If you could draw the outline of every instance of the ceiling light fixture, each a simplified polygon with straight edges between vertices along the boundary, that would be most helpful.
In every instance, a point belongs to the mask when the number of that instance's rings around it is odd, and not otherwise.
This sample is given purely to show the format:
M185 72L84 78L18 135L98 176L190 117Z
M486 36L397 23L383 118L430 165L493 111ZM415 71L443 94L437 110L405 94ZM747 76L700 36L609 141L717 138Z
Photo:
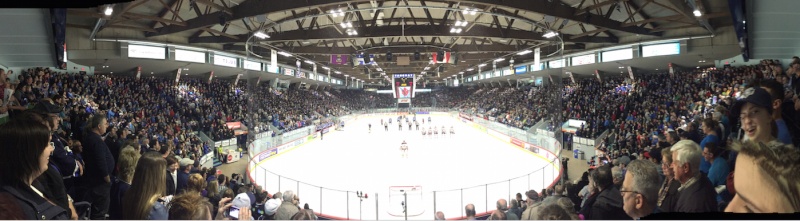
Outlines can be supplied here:
M289 53L282 51L280 51L277 53L286 57L293 57L293 55Z
M700 10L696 9L693 11L694 16L698 17L702 16L702 12Z
M483 64L478 65L478 67L483 67L487 65L488 64L483 63Z
M323 65L322 69L328 70L331 68L324 66Z
M470 69L466 69L466 71L472 71L475 69L473 68L468 68Z
M542 36L546 38L551 38L557 36L558 34L558 33L551 31L548 32Z
M113 11L113 8L111 6L107 6L104 11L104 13L107 17L108 16L112 15Z
M533 52L530 50L526 50L522 51L516 54L519 55L525 55Z
M495 60L493 61L495 62L501 62L505 60L505 58L499 58Z
M335 71L336 74L341 74L341 72L339 71Z
M265 39L270 37L270 36L261 31L259 31L255 33L254 36L258 37L260 39Z
M315 63L314 62L310 60L304 60L304 63L311 64Z

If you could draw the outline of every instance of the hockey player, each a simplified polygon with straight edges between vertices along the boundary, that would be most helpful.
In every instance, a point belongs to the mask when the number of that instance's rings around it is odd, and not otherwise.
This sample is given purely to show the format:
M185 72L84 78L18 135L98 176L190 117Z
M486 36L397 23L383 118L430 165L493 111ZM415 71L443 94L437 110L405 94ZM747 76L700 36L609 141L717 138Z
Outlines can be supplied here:
M384 123L385 131L389 132L388 131L388 123Z
M401 152L401 156L404 158L407 158L408 146L405 140L403 140L403 142L401 144L400 148Z
M452 125L450 128L450 134L455 134L454 128Z
M429 123L432 122L431 117L429 115L428 120Z
M398 120L398 125L399 131L402 131L402 125L401 121Z
M371 132L371 123L368 123L369 131L370 134Z
M408 130L411 131L412 129L412 123L411 123L407 121L406 123L408 124Z
M415 121L414 121L416 128L417 131L419 131L419 122Z

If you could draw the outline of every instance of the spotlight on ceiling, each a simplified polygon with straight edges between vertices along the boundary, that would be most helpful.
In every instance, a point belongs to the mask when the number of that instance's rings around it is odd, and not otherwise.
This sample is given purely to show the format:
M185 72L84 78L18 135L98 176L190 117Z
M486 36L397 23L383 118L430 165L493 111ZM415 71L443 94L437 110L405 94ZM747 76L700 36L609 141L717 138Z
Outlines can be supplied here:
M260 39L265 39L270 37L270 36L261 31L259 31L255 33L254 36L258 37Z

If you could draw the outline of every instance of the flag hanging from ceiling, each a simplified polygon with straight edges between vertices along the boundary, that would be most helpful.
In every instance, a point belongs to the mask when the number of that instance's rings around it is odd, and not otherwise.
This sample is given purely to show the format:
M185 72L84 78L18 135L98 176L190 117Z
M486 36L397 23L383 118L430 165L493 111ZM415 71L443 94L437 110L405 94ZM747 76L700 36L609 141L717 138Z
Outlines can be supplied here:
M451 52L446 52L442 53L436 52L438 53L432 53L432 60L434 64L439 63L453 63L455 59L451 59Z
M333 54L335 55L331 55L330 63L333 65L344 65L348 63L348 55L338 54Z

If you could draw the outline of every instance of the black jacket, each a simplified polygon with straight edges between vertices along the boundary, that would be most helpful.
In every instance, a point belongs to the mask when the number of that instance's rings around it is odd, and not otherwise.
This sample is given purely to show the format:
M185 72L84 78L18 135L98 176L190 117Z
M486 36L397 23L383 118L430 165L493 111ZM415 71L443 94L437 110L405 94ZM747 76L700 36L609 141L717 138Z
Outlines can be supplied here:
M167 191L167 195L176 195L176 184L174 180L169 171L167 171L166 174L166 181Z
M673 212L675 209L677 202L679 196L677 191L680 186L679 182L673 180L668 188L667 194L659 207L660 211L663 212Z
M74 176L73 172L75 171L76 166L76 161L74 156L69 153L65 150L65 146L61 139L55 133L52 139L55 146L54 152L50 158L51 163L52 161L57 168L56 168L62 176Z
M586 220L631 220L632 218L627 215L623 208L623 200L620 191L611 184L609 187L596 195L593 203L590 206L588 200L586 205L591 207L588 212L584 215Z
M37 178L35 182L37 182L41 185L39 186L34 185L42 192L44 196L51 200L51 201L67 211L70 216L72 211L69 208L69 199L67 195L66 189L62 177L56 169L51 166L49 166L47 171L43 173ZM52 165L52 162L49 164Z
M83 139L83 146L84 146L82 155L85 162L84 178L83 180L89 185L105 184L104 177L106 176L110 176L115 167L115 161L107 145L100 136L92 131L88 131Z
M15 199L17 203L22 210L21 212L24 214L25 219L32 220L68 220L70 217L68 212L62 208L49 202L37 194L32 189L25 187L17 187L6 185L0 186L0 192L5 192L11 194Z
M697 181L681 190L679 193L674 212L696 213L709 212L716 212L718 207L716 199L716 192L709 179L702 173L697 177Z

